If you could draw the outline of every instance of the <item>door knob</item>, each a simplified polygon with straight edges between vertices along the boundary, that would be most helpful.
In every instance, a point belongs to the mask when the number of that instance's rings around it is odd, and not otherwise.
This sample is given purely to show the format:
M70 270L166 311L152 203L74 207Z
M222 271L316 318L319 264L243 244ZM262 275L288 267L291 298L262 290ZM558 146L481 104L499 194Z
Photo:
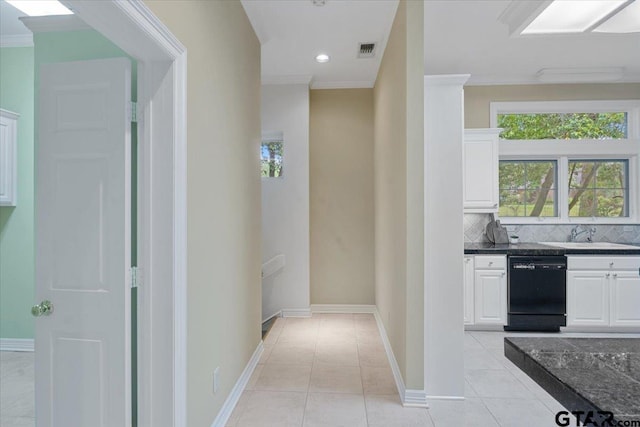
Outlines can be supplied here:
M43 315L50 315L53 311L53 306L51 302L47 300L45 300L38 304L34 305L31 309L31 314L35 317L39 317Z

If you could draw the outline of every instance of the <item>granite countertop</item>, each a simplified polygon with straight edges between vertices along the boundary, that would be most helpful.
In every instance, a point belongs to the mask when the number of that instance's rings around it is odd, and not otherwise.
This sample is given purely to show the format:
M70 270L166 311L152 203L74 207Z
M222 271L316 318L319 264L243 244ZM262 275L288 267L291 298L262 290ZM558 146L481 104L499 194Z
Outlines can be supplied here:
M612 413L616 421L640 421L640 342L640 338L519 338L509 337L504 340L505 356L533 379L570 411L608 411Z
M575 248L569 249L551 246L538 243L531 243L507 244L496 245L486 242L471 243L465 242L464 249L464 254L502 254L511 255L534 256L573 255L640 255L640 246L636 249L605 249Z

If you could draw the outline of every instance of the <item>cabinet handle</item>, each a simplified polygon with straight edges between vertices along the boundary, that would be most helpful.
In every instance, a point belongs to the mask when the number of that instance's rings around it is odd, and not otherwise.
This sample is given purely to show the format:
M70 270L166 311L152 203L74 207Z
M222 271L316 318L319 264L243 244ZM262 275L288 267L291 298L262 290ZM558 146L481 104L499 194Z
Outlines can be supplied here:
M501 277L504 277L506 274L506 272L502 272Z
M612 274L608 273L607 272L606 277L610 277L611 275Z
M494 203L493 207L495 208L498 207L498 203Z
M488 265L491 266L493 265L493 262L489 262Z
M616 278L617 278L618 274L617 276L617 273L613 273L613 277Z
M610 262L609 265L611 267L615 266L614 265L614 262Z

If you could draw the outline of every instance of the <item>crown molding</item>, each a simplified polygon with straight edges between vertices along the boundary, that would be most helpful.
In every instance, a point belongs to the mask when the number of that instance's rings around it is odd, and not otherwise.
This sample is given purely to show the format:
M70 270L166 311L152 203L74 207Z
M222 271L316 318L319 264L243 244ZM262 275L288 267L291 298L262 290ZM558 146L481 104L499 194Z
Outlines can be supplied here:
M4 35L0 36L0 48L15 47L33 47L33 38L32 34L20 34L16 35Z
M310 85L313 76L310 75L270 75L268 76L266 75L261 77L261 85L279 85L300 84Z
M35 34L38 33L55 32L72 31L89 30L93 29L76 15L58 15L55 16L23 17L19 18L25 26Z
M425 85L434 86L440 86L457 85L461 86L466 84L470 77L470 74L445 74L443 75L424 75L424 81Z
M326 82L313 82L311 85L311 89L348 89L369 88L373 88L375 83L376 82L370 81L341 81L335 82L330 81Z

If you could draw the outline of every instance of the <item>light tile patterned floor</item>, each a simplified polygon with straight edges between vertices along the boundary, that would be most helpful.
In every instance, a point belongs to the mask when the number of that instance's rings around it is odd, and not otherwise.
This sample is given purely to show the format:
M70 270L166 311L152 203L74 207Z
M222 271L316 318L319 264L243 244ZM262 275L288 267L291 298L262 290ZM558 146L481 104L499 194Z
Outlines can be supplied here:
M561 405L503 356L503 338L508 335L533 336L540 334L508 334L500 332L465 332L465 401L431 401L429 409L402 408L374 317L367 314L323 314L307 319L296 318L278 319L265 340L265 352L227 425L240 427L253 426L267 427L306 426L360 426L383 427L405 426L468 427L554 427L556 412L563 410ZM0 427L34 427L33 353L0 352ZM563 334L561 336L613 336L640 337L640 334Z
M35 423L34 390L34 352L8 352L2 351L0 354L0 426L5 427L33 427Z
M320 314L308 319L295 318L279 319L265 339L265 350L260 362L227 425L231 427L272 426L443 426L489 427L556 426L554 414L563 409L561 405L503 355L503 338L508 335L535 336L540 334L508 334L500 332L465 332L465 401L431 401L429 409L402 408L392 374L374 317L367 314ZM582 337L594 334L577 334Z

